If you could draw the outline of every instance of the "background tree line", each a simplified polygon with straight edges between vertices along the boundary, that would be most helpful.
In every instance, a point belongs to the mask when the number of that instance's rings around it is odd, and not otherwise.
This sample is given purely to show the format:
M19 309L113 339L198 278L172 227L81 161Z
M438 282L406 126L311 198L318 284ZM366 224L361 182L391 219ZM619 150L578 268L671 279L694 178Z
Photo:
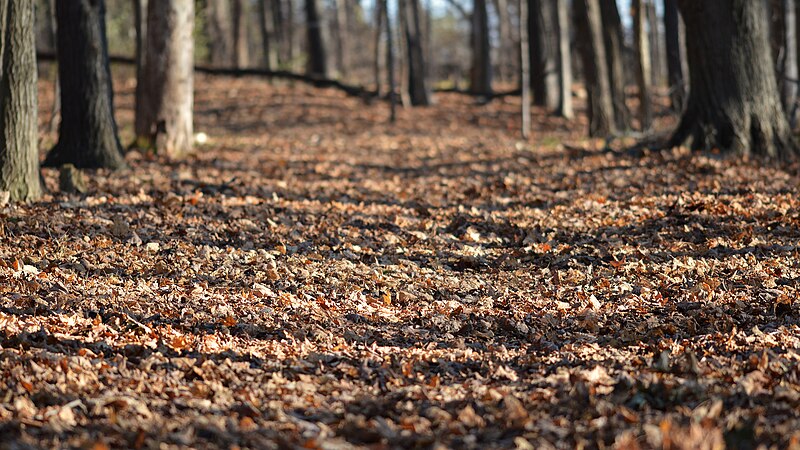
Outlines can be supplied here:
M590 135L606 137L634 129L648 131L653 122L653 91L667 89L673 109L683 116L668 145L690 144L694 149L725 149L741 154L784 158L797 152L791 130L796 116L798 53L794 0L692 2L688 0L632 0L623 4L613 0L474 0L469 3L451 0L444 5L418 0L377 0L369 5L355 0L200 0L128 1L116 0L36 1L1 0L0 8L2 72L0 76L0 131L0 187L15 199L30 200L40 196L36 119L36 48L57 58L61 109L57 144L49 150L42 164L57 167L70 164L80 168L123 168L125 163L115 121L109 53L127 53L136 65L136 141L130 146L151 149L175 159L192 151L193 74L195 63L236 70L261 69L247 73L300 78L309 81L338 79L336 86L363 85L369 88L352 91L412 106L430 105L435 89L461 89L485 99L519 91L523 96L523 133L527 132L529 101L571 119L576 85L585 87Z

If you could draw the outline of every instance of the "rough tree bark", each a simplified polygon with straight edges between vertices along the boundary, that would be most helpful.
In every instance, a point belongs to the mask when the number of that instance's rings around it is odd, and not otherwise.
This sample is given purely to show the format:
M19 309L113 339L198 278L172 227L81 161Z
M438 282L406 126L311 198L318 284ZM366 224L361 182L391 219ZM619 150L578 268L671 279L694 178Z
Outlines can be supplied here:
M612 105L612 97L606 65L606 56L603 41L602 22L598 0L574 0L576 30L579 51L583 65L584 79L588 92L588 100L589 132L590 136L605 137L615 132L614 109Z
M647 6L643 0L632 0L632 8L634 36L634 45L636 56L636 61L635 68L639 102L638 117L641 129L645 130L649 129L652 124L652 107L651 103L652 79L652 63L649 38L646 27L648 22L647 19Z
M529 51L531 67L530 79L533 95L533 100L535 104L554 110L558 107L560 88L558 70L559 44L557 0L531 0L528 12L528 24L530 47Z
M228 0L207 0L206 7L206 25L209 38L209 52L210 62L213 66L220 67L228 67L235 57L234 50L230 5Z
M408 92L412 106L426 106L431 104L432 100L426 77L426 68L422 38L419 0L400 0L400 13L404 15L402 22L404 27L408 82Z
M322 19L319 12L318 0L305 0L306 26L307 30L308 60L308 67L307 71L311 75L328 78L328 73L327 54L323 36L323 28Z
M624 130L629 128L631 116L626 104L626 97L625 93L626 81L624 57L624 37L622 24L616 0L600 0L603 40L605 51L605 61L602 67L606 71L611 90L615 124L618 129Z
M740 155L774 158L786 158L796 156L798 151L780 100L770 48L766 2L747 0L720 0L705 2L690 0L679 0L678 5L685 22L687 38L691 43L688 47L688 62L691 84L687 107L678 126L669 143L673 147L689 141L692 149L719 150Z
M574 115L572 100L572 66L570 46L570 32L568 3L567 0L557 0L557 23L559 35L559 84L560 92L557 113L561 116L567 119L572 119Z
M193 141L192 110L193 102L193 48L194 0L152 0L148 7L148 34L143 75L137 84L142 86L142 97L136 100L141 107L137 114L135 122L137 141L161 154L174 158L183 156L191 152Z
M492 93L492 78L491 49L489 32L489 18L487 12L487 7L486 0L473 0L473 9L471 17L471 42L472 55L470 74L470 92L474 94L490 97Z
M113 111L113 95L105 29L105 4L103 0L56 1L59 78L61 82L62 119L59 128L59 141L49 152L44 162L45 166L58 166L69 163L79 168L107 168L118 169L125 166Z
M685 103L686 91L685 85L681 39L681 28L680 17L677 5L677 0L664 0L664 15L668 78L671 106L674 111L682 112Z
M37 129L37 78L34 24L34 2L27 0L0 0L0 92L0 191L7 191L12 201L30 201L38 199L42 192L39 171Z

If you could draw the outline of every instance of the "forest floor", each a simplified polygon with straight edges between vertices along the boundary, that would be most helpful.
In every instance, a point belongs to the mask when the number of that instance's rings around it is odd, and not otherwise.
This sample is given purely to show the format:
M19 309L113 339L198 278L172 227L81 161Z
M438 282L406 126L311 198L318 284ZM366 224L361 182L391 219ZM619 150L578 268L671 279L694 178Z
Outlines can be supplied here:
M50 193L38 204L0 206L0 447L163 448L177 447L266 448L699 448L800 448L800 305L798 301L800 206L798 171L673 150L633 155L580 139L585 122L570 126L535 110L533 141L522 144L516 135L518 99L506 99L481 107L465 96L440 95L437 107L401 111L397 125L388 125L386 104L367 105L332 90L203 76L197 78L196 129L210 137L187 161L172 162L130 153L130 171L88 173L89 194L78 197L59 193L56 170L43 171ZM122 79L116 97L123 140L131 140L133 82ZM48 119L50 88L42 81L42 123Z

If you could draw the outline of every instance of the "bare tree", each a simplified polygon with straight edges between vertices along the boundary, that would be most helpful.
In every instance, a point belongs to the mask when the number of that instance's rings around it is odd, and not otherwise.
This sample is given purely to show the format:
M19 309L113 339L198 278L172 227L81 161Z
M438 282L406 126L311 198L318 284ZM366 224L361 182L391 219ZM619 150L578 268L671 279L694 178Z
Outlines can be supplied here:
M528 32L529 27L528 20L529 16L528 11L528 0L519 0L519 5L520 17L519 24L520 46L520 76L521 98L521 131L523 138L528 139L530 135L531 123L531 117L530 110L531 106L530 89L530 59Z
M612 104L614 112L614 120L617 128L623 130L628 129L630 125L630 113L627 107L625 89L627 83L624 59L624 34L621 19L616 0L600 0L600 5L602 20L602 30L605 53L605 66L611 91Z
M666 49L668 78L671 106L673 110L680 112L684 106L686 93L683 60L683 51L681 43L681 35L682 31L681 26L680 17L677 5L677 0L664 0L664 14Z
M306 25L307 31L308 59L308 73L320 77L328 77L327 53L323 35L323 22L318 3L318 0L305 0Z
M574 114L572 100L572 71L569 17L568 3L567 0L557 0L557 22L559 37L559 55L558 59L559 65L558 69L560 94L557 112L563 117L569 119L573 118Z
M427 73L422 38L419 0L399 0L399 10L403 17L402 23L404 28L408 83L408 91L411 105L418 106L426 106L432 104L431 94L428 86Z
M488 17L486 0L473 0L473 10L471 16L471 41L472 57L470 73L470 90L472 93L484 96L491 96L492 92L492 76L491 49L489 33L489 17Z
M559 47L557 0L531 0L528 15L528 24L530 45L531 81L534 102L538 105L546 107L551 110L555 110L559 103L560 86L558 69Z

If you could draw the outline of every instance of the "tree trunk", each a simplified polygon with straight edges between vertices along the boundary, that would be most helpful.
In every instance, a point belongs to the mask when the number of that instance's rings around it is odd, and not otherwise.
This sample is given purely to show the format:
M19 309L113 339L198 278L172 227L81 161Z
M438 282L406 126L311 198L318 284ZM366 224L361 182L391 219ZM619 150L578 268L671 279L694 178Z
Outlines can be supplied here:
M328 77L327 59L327 55L323 37L323 30L322 19L320 15L317 0L305 0L305 5L308 46L308 74L326 78Z
M625 90L626 84L626 75L624 57L624 41L623 28L616 0L600 0L603 41L606 55L604 65L600 67L605 69L611 90L614 119L617 128L623 130L630 128L630 113L627 107Z
M798 53L797 38L796 5L794 0L782 0L783 18L783 34L784 48L781 66L782 70L782 76L780 81L781 91L784 108L788 115L790 124L794 125L797 114L798 88L797 82L798 78Z
M499 41L497 62L499 78L503 82L509 81L514 76L513 65L513 61L516 51L512 37L511 30L511 21L509 16L507 0L493 0L497 14Z
M57 19L59 76L61 83L62 118L59 129L59 141L48 154L44 162L45 166L58 166L69 163L79 168L97 168L101 167L117 169L125 166L113 111L113 95L105 29L105 4L103 0L56 1Z
M53 102L47 128L50 133L56 133L58 129L58 120L60 117L60 82L58 76L58 68L56 63L52 66L53 88L54 86ZM47 12L49 33L54 53L57 53L57 30L55 6L55 0L47 0L47 6L48 10Z
M636 77L638 90L639 106L639 112L638 117L641 129L645 130L649 129L652 124L652 107L650 98L652 87L651 57L648 34L646 29L647 21L647 8L644 0L632 0L632 8L634 35L634 45L636 53Z
M602 22L598 0L574 0L576 30L579 52L583 63L584 79L588 92L589 135L595 137L605 137L615 132L614 109L612 105L612 95L607 71L605 69L607 60L603 40Z
M264 2L269 1L271 6L272 26L276 43L274 52L276 64L279 67L287 63L290 59L288 52L288 48L289 40L287 36L287 31L288 27L285 22L287 20L284 16L282 0L263 0Z
M681 28L680 17L677 6L677 0L664 0L664 15L667 59L668 78L671 106L674 111L681 112L684 106L686 93L684 74L681 40Z
M552 110L558 108L560 88L558 72L559 44L558 22L557 0L532 0L528 12L528 24L530 45L531 81L534 103Z
M719 0L711 2L698 2L694 0L679 0L678 4L685 22L687 37L692 44L688 46L688 62L691 86L686 110L670 142L674 147L689 140L693 149L711 150L716 149L745 156L759 156L773 158L784 158L797 155L797 148L781 104L770 48L766 3L760 1L744 0Z
M530 107L531 102L530 95L530 62L529 41L528 32L529 28L528 19L530 16L528 10L528 0L519 0L519 13L520 57L520 76L521 100L521 133L524 139L528 139L530 135L531 123Z
M663 54L660 36L659 23L656 7L656 0L642 0L645 9L649 31L648 35L651 60L651 80L652 86L658 86L662 83L664 71L663 68Z
M391 18L388 7L387 0L377 0L381 2L384 13L386 32L386 56L387 60L386 64L387 70L389 95L390 101L390 122L393 123L396 121L396 109L397 97L395 92L396 88L395 84L395 57L393 32Z
M3 30L0 36L0 191L8 191L12 201L30 201L38 199L42 192L39 170L37 130L37 76L34 19L34 2L26 0L0 0L0 29Z
M382 0L377 0L375 7L375 21L374 52L374 63L373 67L374 75L375 89L378 96L380 97L382 89L381 64L381 39L384 29L383 22L386 16L386 3Z
M262 65L265 70L271 70L277 64L274 60L274 54L272 47L272 39L270 27L272 26L270 0L258 0L259 24L259 29L261 37L262 51Z
M400 0L401 8L401 14L404 14L403 22L405 30L408 74L408 91L411 105L416 106L426 106L431 104L431 95L427 84L424 51L422 43L422 39L419 0Z
M247 17L249 17L248 4L247 0L233 0L232 7L232 26L233 56L233 67L238 68L245 68L250 65L248 24Z
M192 112L193 100L193 40L194 0L152 0L148 8L148 34L143 75L138 84L142 86L142 97L137 99L137 103L142 105L136 116L135 125L137 136L137 141L155 149L158 154L164 154L175 159L191 152L193 141Z
M213 66L220 67L228 67L235 58L231 19L231 13L228 0L207 0L206 9L206 23L209 40L209 50L210 62Z
M473 5L471 33L472 45L471 44L472 56L470 75L470 91L474 94L490 97L492 93L492 68L490 55L491 51L489 32L489 21L487 10L486 0L473 0Z
M337 48L336 57L337 61L337 70L340 78L347 78L350 61L349 48L349 18L347 13L348 9L347 0L336 0L336 12L335 21Z
M559 43L558 68L560 93L557 113L561 116L567 119L572 119L574 115L572 100L572 67L570 45L570 33L568 4L567 0L557 0L557 24L559 36L558 43Z

